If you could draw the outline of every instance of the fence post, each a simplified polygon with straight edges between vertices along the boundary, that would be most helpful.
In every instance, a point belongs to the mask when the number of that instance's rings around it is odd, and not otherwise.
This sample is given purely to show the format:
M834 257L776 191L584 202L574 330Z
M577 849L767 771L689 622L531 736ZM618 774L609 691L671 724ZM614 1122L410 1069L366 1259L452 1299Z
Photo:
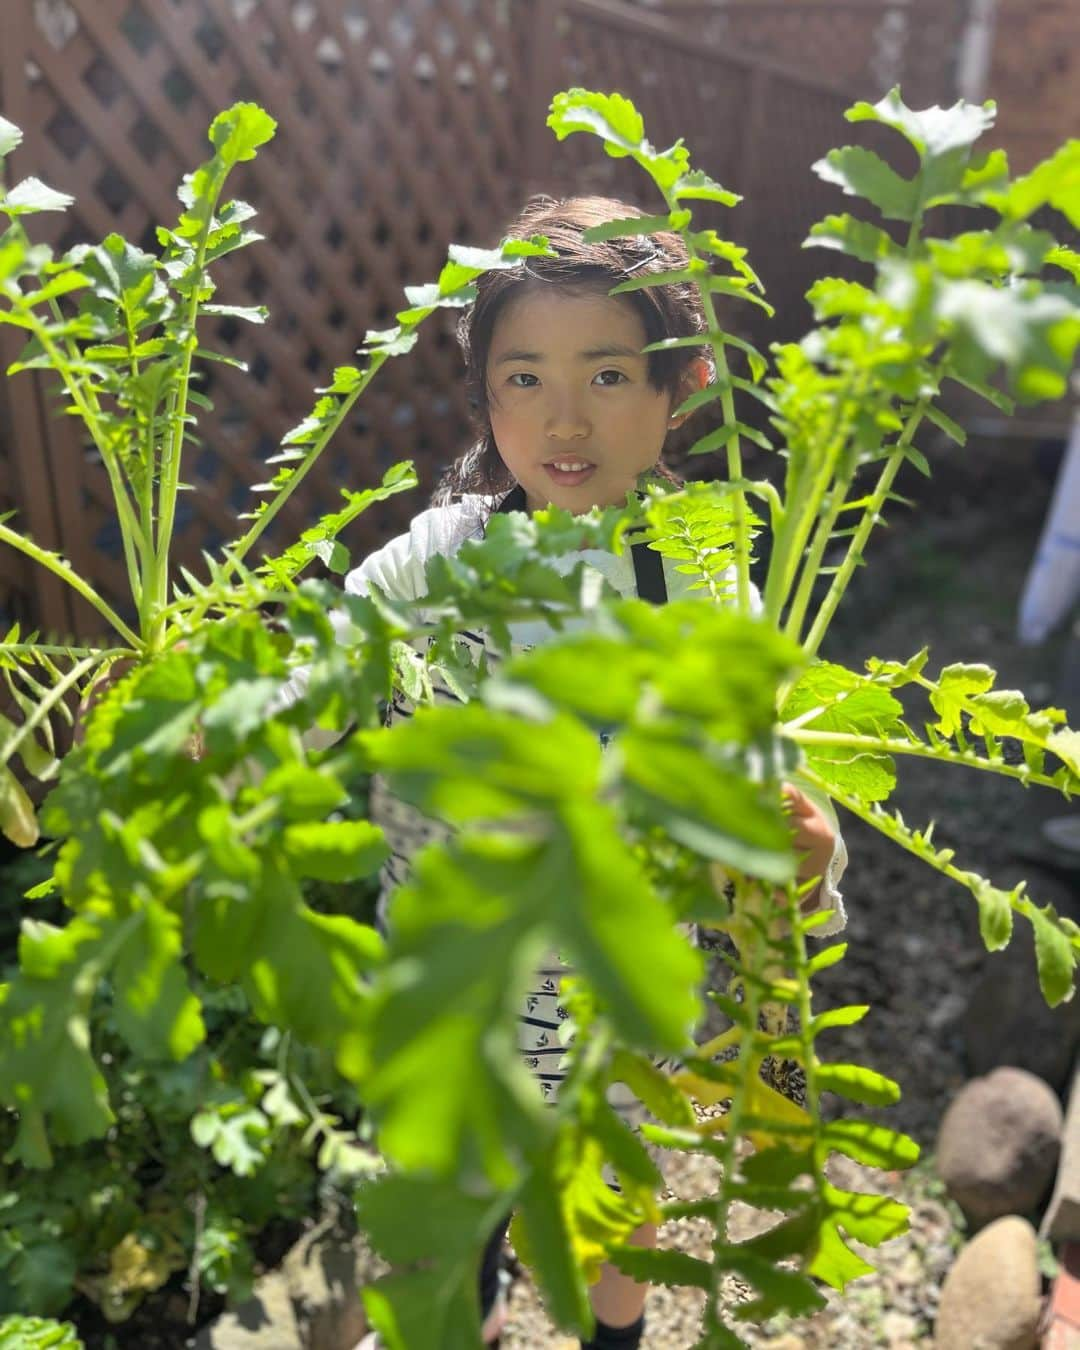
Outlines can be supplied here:
M523 28L534 38L526 56L524 46L519 48L519 59L528 63L523 82L529 91L524 110L528 121L523 137L526 152L522 175L526 194L551 190L554 138L546 125L549 105L560 81L562 36L569 19L564 0L515 0L528 12L530 20Z
M740 228L745 242L751 242L756 204L756 167L763 155L762 138L769 91L770 71L755 63L748 70L749 88L740 150L737 160L737 181L727 186L744 197L739 206Z
M44 548L64 550L56 510L55 489L48 451L49 422L41 376L35 373L21 373L15 386L1 373L16 359L23 344L16 331L5 325L0 336L0 379L6 380L1 406L6 403L7 415L0 423L7 445L13 480L12 496L21 513L14 525ZM4 13L4 40L0 47L0 85L7 119L22 128L28 138L31 131L26 69L33 21L31 0L15 0ZM33 624L60 635L74 630L72 601L73 592L55 575L32 563L26 571L31 585L31 611ZM23 176L10 172L13 161L21 167L25 151L19 149L5 161L9 180ZM34 166L27 162L26 171L33 174Z

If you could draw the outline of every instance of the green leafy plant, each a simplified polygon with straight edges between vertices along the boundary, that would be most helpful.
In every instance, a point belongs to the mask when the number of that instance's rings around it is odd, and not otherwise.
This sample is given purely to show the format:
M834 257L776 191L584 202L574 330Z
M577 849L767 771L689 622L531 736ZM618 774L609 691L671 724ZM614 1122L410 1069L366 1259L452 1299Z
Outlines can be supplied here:
M5 1350L82 1350L83 1343L79 1340L74 1329L70 1324L53 1322L41 1318L14 1316L0 1319L0 1346Z
M1042 991L1053 1004L1071 995L1080 930L1018 889L1000 891L887 809L902 755L934 758L1070 793L1080 781L1077 735L1054 709L1034 710L981 664L927 673L926 653L848 671L818 653L903 464L929 468L914 440L927 423L962 441L963 432L937 402L948 379L1002 404L1061 395L1080 334L1076 256L1029 222L1045 206L1080 223L1080 142L1014 182L1000 153L973 155L993 107L909 110L895 93L848 113L898 130L919 158L911 179L857 146L831 152L817 172L880 211L885 227L837 214L814 228L808 243L846 252L873 268L872 285L826 278L810 290L818 326L766 357L722 328L719 304L767 301L743 250L694 224L695 203L737 200L691 164L684 144L656 151L629 100L575 89L555 97L550 124L559 138L584 130L644 169L663 199L658 215L600 226L597 236L677 229L691 252L686 272L635 277L617 289L689 280L702 291L718 379L683 408L716 402L722 421L694 449L727 453L728 481L670 492L651 483L624 509L493 517L484 537L430 564L422 603L350 595L298 575L321 548L342 568L331 516L280 557L245 561L260 532L386 357L404 350L433 306L466 303L478 268L515 265L544 241L453 254L438 283L412 293L394 331L367 335L368 368L338 372L312 417L286 439L291 463L244 538L171 598L163 587L172 516L145 494L174 480L188 424L197 314L209 299L205 269L216 247L243 238L249 208L218 206L226 163L269 134L266 115L243 104L214 122L215 157L185 187L186 212L133 287L99 295L108 260L127 256L123 240L53 259L27 243L18 217L0 243L8 316L31 333L26 362L53 369L129 491L127 549L139 622L116 648L59 653L11 638L0 650L28 717L13 738L28 771L52 752L47 719L109 658L139 658L100 698L43 809L42 826L58 843L52 877L29 894L63 901L67 922L24 921L16 968L0 991L0 1097L12 1125L8 1164L28 1173L122 1126L116 1090L103 1071L102 1008L135 1073L163 1077L210 1055L214 999L235 997L293 1053L317 1057L339 1093L362 1104L387 1171L356 1187L357 1215L396 1270L365 1293L371 1317L391 1347L445 1349L476 1344L475 1261L496 1220L513 1206L516 1233L560 1326L588 1327L587 1281L607 1258L639 1278L705 1290L702 1348L742 1345L731 1323L821 1307L820 1280L841 1289L871 1268L851 1244L876 1245L904 1229L906 1209L894 1199L837 1188L825 1168L834 1152L889 1170L915 1161L913 1142L865 1119L822 1120L821 1092L876 1106L896 1100L896 1084L857 1065L822 1063L817 1037L864 1016L864 1006L814 1010L813 978L843 956L843 943L811 953L779 786L790 778L824 794L972 892L988 947L1004 946L1016 916L1033 925ZM328 1167L356 1145L279 1065L255 1068L249 1055L232 1078L188 1098L193 1148L224 1177L258 1176L274 1137L302 1127ZM373 770L401 796L456 827L448 840L424 849L396 898L390 939L310 895L372 876L387 852L379 830L346 810ZM556 1109L545 1109L516 1053L514 1019L529 972L553 948L571 960L569 1076ZM582 545L619 550L634 526L697 581L702 595L657 608L606 593L582 562L564 576L548 561ZM652 1114L645 1140L714 1155L723 1166L715 1195L659 1206L656 1162L606 1102L610 1084L626 1084ZM714 996L732 1028L696 1045L703 963L677 923L699 923L730 938L731 985ZM633 1248L626 1239L645 1219L706 1218L714 1233L711 1260ZM748 397L763 405L787 460L782 487L744 475L743 443L772 443L741 411ZM928 234L927 212L978 207L993 223L946 238ZM763 1061L794 1061L806 1076L805 1108L762 1081ZM734 1242L728 1218L736 1200L782 1216L758 1238ZM509 625L527 617L567 631L535 651L513 652ZM759 615L750 580L753 536L767 528L772 542ZM498 660L477 668L459 650L458 634L481 626ZM345 516L408 484L402 467L375 489L349 496ZM415 716L387 729L380 710L395 691L419 702ZM720 1287L732 1271L755 1291L749 1303L727 1310ZM41 185L19 185L0 209L31 203L58 205ZM26 805L8 788L10 828L32 837ZM60 573L65 566L1 525L3 537ZM895 694L926 694L921 728ZM55 662L39 689L19 682L42 659ZM323 752L304 746L313 726L340 739ZM302 694L286 707L280 693L303 666ZM655 1068L656 1054L680 1061L674 1075ZM621 1181L616 1195L601 1178L605 1161ZM433 700L441 681L460 701Z
M338 367L308 417L284 436L272 479L252 489L268 497L246 516L251 526L215 560L208 558L208 583L181 569L187 590L173 585L169 565L181 479L181 464L195 412L209 403L198 388L200 360L243 364L200 345L199 319L224 317L262 324L266 309L214 303L213 263L261 238L250 225L255 209L240 200L223 200L228 175L274 136L275 122L257 105L241 102L215 119L208 133L214 155L186 178L178 193L184 209L175 228L158 228L159 254L146 253L114 233L98 245L78 245L57 259L47 246L31 244L23 221L32 214L67 209L73 199L29 177L0 198L0 211L10 222L0 241L0 321L27 333L27 346L7 373L44 369L60 377L66 411L79 418L110 479L136 621L131 625L65 560L0 522L0 538L61 578L97 611L120 645L83 648L40 643L13 628L0 647L0 661L9 693L25 716L20 726L0 718L0 829L20 846L33 845L38 834L32 803L9 765L17 754L26 773L47 781L57 773L53 716L72 718L64 698L90 687L96 675L115 660L161 652L213 610L252 607L277 583L289 582L317 557L339 571L348 564L335 536L372 503L416 484L410 466L394 466L379 486L356 493L343 488L344 507L320 520L280 557L264 558L251 575L243 562L387 360L412 350L421 323L438 308L468 304L474 279L490 267L513 266L539 246L519 241L494 254L476 249L453 249L436 282L407 289L408 304L391 330L367 332L361 349L366 365ZM21 141L20 129L0 118L0 161Z

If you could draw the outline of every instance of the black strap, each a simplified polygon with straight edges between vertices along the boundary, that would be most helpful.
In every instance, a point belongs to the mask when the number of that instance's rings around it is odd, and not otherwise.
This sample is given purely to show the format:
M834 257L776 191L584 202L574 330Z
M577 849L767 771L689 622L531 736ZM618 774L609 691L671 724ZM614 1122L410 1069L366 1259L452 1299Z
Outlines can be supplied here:
M519 484L510 490L497 509L497 513L508 513L518 511L527 512L527 502L525 488Z
M656 605L667 603L668 596L661 555L643 542L631 545L631 550L636 582L638 597ZM510 491L497 508L499 514L527 510L525 489L519 484Z
M668 598L661 554L650 548L646 542L631 545L638 597L656 605L666 604Z

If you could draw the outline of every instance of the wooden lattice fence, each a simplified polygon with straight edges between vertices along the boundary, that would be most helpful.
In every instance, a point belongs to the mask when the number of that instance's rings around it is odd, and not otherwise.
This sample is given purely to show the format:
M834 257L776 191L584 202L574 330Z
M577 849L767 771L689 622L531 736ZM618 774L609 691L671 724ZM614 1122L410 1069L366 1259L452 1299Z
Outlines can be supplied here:
M723 0L659 0L660 8L685 24L699 26L710 45L733 48L747 56L761 57L826 78L849 93L876 98L886 89L899 83L912 107L955 98L961 44L970 8L969 0Z
M204 445L184 475L197 489L181 498L180 550L190 559L232 534L237 511L251 508L249 485L267 478L264 461L335 365L348 363L365 328L387 326L402 303L401 285L435 276L449 240L473 237L482 221L503 219L514 197L515 118L509 89L507 8L494 0L429 5L421 1L355 4L170 0L150 7L133 0L90 0L61 7L68 24L42 25L42 8L17 1L5 24L4 113L30 133L16 164L75 194L78 207L66 217L41 217L58 247L115 230L150 247L153 222L176 218L175 185L206 153L205 129L215 112L238 98L254 98L272 111L280 126L276 140L234 184L236 193L257 204L264 242L221 265L222 297L235 303L269 303L273 320L259 329L225 320L207 341L249 362L250 376L215 364L204 387L217 406L203 424ZM419 360L391 369L281 521L279 538L289 537L337 501L337 487L367 481L400 457L432 461L465 435L454 345L445 326L427 336ZM104 475L77 445L72 428L26 406L32 395L25 377L8 389L13 435L8 451L20 504L40 501L35 533L62 539L65 552L115 600L123 591L123 575ZM37 466L45 444L56 490L50 530ZM382 513L383 530L401 525L413 504L399 499ZM43 603L42 621L63 628L64 612Z
M364 330L392 324L404 284L432 279L451 241L491 245L529 190L611 190L647 202L641 181L580 136L557 148L543 121L553 91L574 84L620 89L637 101L657 142L685 134L699 164L747 200L714 222L749 246L787 328L771 328L768 337L791 336L803 324L802 294L816 268L799 247L809 222L838 203L810 172L810 163L837 140L848 95L831 84L689 32L686 25L615 0L4 0L0 49L0 109L28 132L12 166L16 177L31 172L77 197L72 213L34 218L34 227L58 248L115 231L152 248L154 223L176 218L175 186L206 153L205 130L214 113L238 98L257 99L279 122L278 136L232 187L257 207L265 241L221 263L221 300L270 305L271 321L261 328L221 320L204 341L248 362L250 375L214 364L203 387L217 407L202 423L203 444L189 456L178 524L178 560L197 567L199 551L229 538L283 432L301 417L334 365L348 363ZM33 378L24 375L0 384L0 510L13 506L36 539L63 552L117 605L126 584L105 474ZM425 486L468 441L468 422L450 323L433 321L414 356L389 368L275 526L281 544L338 501L338 489L372 482L396 459L415 458ZM54 630L93 634L98 626L57 581L31 573L5 549L0 552L0 622L13 617ZM401 495L357 523L345 542L356 555L401 529L425 497ZM2 357L15 355L5 329Z

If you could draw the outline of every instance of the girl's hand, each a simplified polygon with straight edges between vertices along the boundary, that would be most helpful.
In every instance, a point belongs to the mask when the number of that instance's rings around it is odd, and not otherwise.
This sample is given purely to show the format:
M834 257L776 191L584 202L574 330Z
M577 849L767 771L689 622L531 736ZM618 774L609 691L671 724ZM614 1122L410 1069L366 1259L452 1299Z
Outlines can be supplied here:
M782 789L786 807L790 814L794 844L797 853L802 855L797 875L801 882L818 877L819 883L800 903L804 913L814 912L818 906L820 891L820 882L833 856L835 845L835 830L831 821L816 803L793 784L785 784Z

